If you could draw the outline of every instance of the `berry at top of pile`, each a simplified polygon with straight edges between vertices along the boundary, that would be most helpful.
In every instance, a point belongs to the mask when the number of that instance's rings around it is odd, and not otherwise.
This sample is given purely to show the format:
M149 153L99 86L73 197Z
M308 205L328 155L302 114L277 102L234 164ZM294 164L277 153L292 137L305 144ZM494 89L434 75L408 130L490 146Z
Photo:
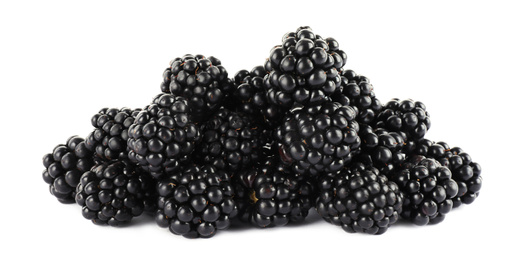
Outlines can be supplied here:
M351 106L343 106L336 102L326 102L321 105L317 106L306 107L294 110L288 115L284 119L281 125L276 129L274 133L276 140L275 145L278 152L283 163L292 169L292 171L300 176L316 176L322 173L339 171L348 163L358 151L361 143L360 137L358 135L359 129L359 125L355 120L356 112Z
M192 109L191 114L192 120L196 122L204 121L209 115L219 109L224 101L230 97L234 89L232 80L228 78L228 72L221 64L220 60L212 56L206 57L202 55L192 55L188 54L178 58L176 58L170 62L170 66L164 72L161 88L162 93L169 93L187 98Z
M128 156L131 161L137 163L150 173L154 178L159 179L165 174L169 174L180 169L182 163L193 151L196 144L201 140L201 135L197 126L191 119L189 115L191 109L186 98L169 94L160 94L154 98L153 102L137 115L134 122L129 129L129 138L127 143L129 150Z
M270 55L265 65L265 69L270 73L265 78L266 89L268 89L270 101L285 108L291 108L296 102L303 105L314 104L318 104L334 93L341 83L340 71L345 64L347 57L344 51L340 50L338 42L333 38L324 38L314 33L310 27L300 27L294 32L290 32L284 35L282 39L282 44L275 47L271 50Z
M216 231L229 227L231 218L235 217L237 213L237 209L233 200L234 192L228 175L225 171L219 170L212 166L208 165L203 166L195 165L188 165L179 173L170 176L160 181L157 186L157 191L159 196L158 203L158 210L156 214L156 222L161 227L168 227L171 232L175 234L190 238L203 237L210 237L215 235Z

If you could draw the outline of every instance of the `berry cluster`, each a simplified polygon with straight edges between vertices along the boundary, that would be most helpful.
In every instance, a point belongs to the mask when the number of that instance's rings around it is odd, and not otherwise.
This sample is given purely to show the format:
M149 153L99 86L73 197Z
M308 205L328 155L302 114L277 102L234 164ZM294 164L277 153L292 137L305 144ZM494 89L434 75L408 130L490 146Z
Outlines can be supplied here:
M280 44L272 48L265 63L236 73L231 78L219 59L202 55L186 55L172 60L164 72L159 94L143 108L104 108L92 117L91 123L94 128L86 137L72 136L43 157L44 170L42 175L52 194L62 203L76 203L81 206L82 215L96 224L116 226L127 225L136 217L146 213L161 227L188 238L211 237L219 230L227 229L234 220L262 228L273 227L302 222L314 208L324 220L352 233L382 234L401 218L419 225L440 223L453 208L472 203L479 195L482 183L481 166L460 148L424 139L432 123L423 102L395 98L383 104L379 100L369 79L345 68L347 56L335 39L315 34L310 27L301 27L285 34Z

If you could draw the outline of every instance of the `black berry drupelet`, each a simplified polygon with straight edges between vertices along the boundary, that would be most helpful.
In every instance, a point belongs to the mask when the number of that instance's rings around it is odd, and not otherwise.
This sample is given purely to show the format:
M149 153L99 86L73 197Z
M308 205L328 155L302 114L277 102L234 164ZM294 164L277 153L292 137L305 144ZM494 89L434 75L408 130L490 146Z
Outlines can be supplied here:
M235 101L235 110L251 116L256 120L265 122L261 125L267 128L273 128L279 123L284 115L283 109L269 100L268 92L264 84L264 77L268 74L263 66L256 66L250 71L246 70L242 70L236 73L234 77L234 81L236 88L234 93Z
M438 160L442 165L448 167L452 173L452 178L458 185L458 195L452 199L454 208L461 206L463 204L471 204L479 195L483 180L481 174L482 170L480 164L473 161L470 155L458 147L451 148L446 142L434 142L427 139L422 139L417 141L415 146L411 149L410 153L416 155L421 155Z
M78 205L82 206L82 215L87 219L91 220L94 224L105 225L118 226L126 224L134 218L140 215L146 210L152 212L155 207L155 186L153 180L149 174L139 167L126 161L112 161L110 162L101 162L88 171L83 174L77 187L75 199Z
M355 107L358 112L356 119L359 123L370 124L374 122L377 116L382 110L382 104L376 96L374 90L373 86L366 77L357 74L351 70L343 70L341 78L341 85L332 96L332 100L341 103L341 104Z
M63 203L75 203L75 189L79 182L82 174L90 169L95 163L93 155L93 150L89 150L84 139L78 136L71 136L66 143L58 145L54 148L52 153L46 154L43 158L43 164L45 168L42 175L44 180L49 185L50 193Z
M301 180L280 163L278 158L270 157L258 163L234 176L234 187L240 220L262 228L266 227L281 226L291 223L303 222L312 206L316 195L314 182L309 178Z
M230 220L235 217L237 213L237 209L233 199L234 193L229 175L225 171L219 170L210 165L200 166L194 165L190 165L185 167L181 173L169 176L162 180L157 184L157 190L159 195L158 204L158 210L156 214L156 222L161 227L168 227L171 232L175 234L190 238L202 237L206 238L215 235L216 231L228 228L230 225Z
M318 182L319 188L319 196L316 201L316 209L323 219L333 224L340 226L346 231L351 233L358 232L362 232L372 234L381 234L387 231L389 226L397 222L402 210L403 200L403 196L396 183L389 181L387 177L379 173L379 170L373 167L368 167L363 164L357 163L336 173L330 173L320 178Z
M404 166L406 168L394 173L390 179L398 184L405 197L404 199L402 217L410 220L417 225L435 224L444 220L445 216L453 207L453 198L458 194L458 185L452 178L452 174L448 168L440 164L437 160L416 155L408 159Z
M311 176L316 176L322 173L329 172L336 172L342 169L344 165L349 163L355 154L359 149L361 141L358 135L359 129L359 124L355 121L356 111L351 107L342 105L336 102L326 102L319 106L305 107L301 109L294 110L288 115L284 119L281 125L275 130L274 134L276 141L274 145L280 156L282 162L291 167L292 171L298 175Z
M127 152L128 130L133 123L136 116L142 109L118 108L104 108L92 117L91 122L95 129L90 133L86 139L90 141L88 144L94 143L94 150L97 157L103 160L114 160L127 157Z
M134 122L129 128L129 137L127 145L129 149L128 156L131 161L137 163L150 173L154 178L159 179L165 174L169 174L180 169L181 165L195 149L195 145L200 141L201 135L197 125L189 117L190 107L186 98L169 94L160 94L154 98L153 102L137 115Z
M212 56L206 57L202 55L189 55L189 54L175 59L170 62L170 66L164 72L163 76L164 80L161 85L161 91L164 93L170 93L177 96L182 96L188 99L189 104L192 108L191 116L193 121L200 122L204 120L211 114L220 108L223 103L230 98L234 90L233 82L228 77L228 72L221 64L220 60Z
M268 91L270 101L286 109L293 107L295 103L303 105L316 104L325 100L334 93L341 83L340 71L345 64L347 57L344 51L340 50L338 42L332 38L325 39L318 35L314 34L310 27L300 27L294 32L290 32L284 35L282 39L282 44L276 46L271 50L270 55L265 65L265 69L270 73L265 78L265 84Z
M389 131L403 131L413 140L417 140L422 139L430 128L431 124L430 118L425 105L421 102L409 99L405 100L400 100L396 98L389 101L383 106L383 110L379 113L377 118L376 127L380 128L384 128Z
M222 107L218 112L213 115L208 121L201 125L202 141L197 146L193 155L194 160L198 163L203 164L210 164L219 169L234 173L253 164L260 160L262 149L268 139L260 127L249 117L242 113L231 111Z
M360 124L360 131L361 145L359 154L356 159L366 165L372 166L378 169L380 173L386 175L387 177L391 174L400 169L406 158L406 155L403 151L407 137L403 132L389 132L384 129L379 128L377 129L373 129L369 126L365 124Z

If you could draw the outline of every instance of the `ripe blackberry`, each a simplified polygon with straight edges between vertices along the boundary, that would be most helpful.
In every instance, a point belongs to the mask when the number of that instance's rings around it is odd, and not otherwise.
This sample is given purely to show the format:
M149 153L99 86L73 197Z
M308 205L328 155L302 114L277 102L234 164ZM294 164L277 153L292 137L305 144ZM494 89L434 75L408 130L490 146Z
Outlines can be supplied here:
M212 56L206 57L202 55L188 55L176 58L170 62L170 66L164 72L163 76L164 80L161 85L161 91L164 93L169 93L187 98L192 109L191 117L194 122L199 122L203 121L211 114L218 110L224 101L230 97L234 90L233 82L228 77L228 72L221 64L220 60Z
M66 143L58 145L54 148L52 153L46 154L43 158L43 164L46 169L43 171L42 175L45 182L49 185L50 193L58 199L62 203L75 203L75 189L79 182L82 174L90 169L94 164L93 151L87 148L84 139L78 136L71 136Z
M417 140L422 139L430 128L431 124L430 118L425 106L422 102L410 100L400 100L395 98L385 104L382 111L378 114L376 127L384 128L390 131L404 131L412 139Z
M470 204L478 197L482 184L481 167L479 163L473 161L470 155L458 147L451 148L446 142L434 142L427 139L423 139L418 141L411 151L412 154L419 155L423 155L427 157L436 159L438 161L444 166L448 167L452 173L452 178L458 185L458 195L452 199L454 208L461 206L463 204Z
M332 38L323 39L321 36L314 34L310 27L300 27L294 32L290 32L284 35L282 39L282 44L274 47L271 51L267 62L264 67L269 73L265 78L265 82L268 92L270 101L286 109L290 108L296 103L303 105L312 104L314 105L325 100L334 93L341 83L340 71L346 62L347 57L344 51L340 50L338 42Z
M237 209L233 199L234 193L228 174L224 171L218 170L214 167L210 165L201 166L193 165L189 165L179 173L168 177L160 181L157 186L157 190L159 195L158 204L158 210L156 214L156 222L161 227L168 227L171 232L188 238L205 237L210 237L214 235L216 231L228 228L230 224L230 219L234 218L237 213Z
M381 234L387 231L388 227L397 221L402 210L403 200L403 196L396 183L389 181L387 177L379 173L379 170L373 167L365 167L364 164L355 164L349 169L346 168L337 173L330 173L320 178L318 182L320 194L316 202L316 209L323 219L333 224L340 226L346 231L351 233L358 232L362 232L372 234Z
M359 135L361 139L361 150L358 156L358 161L363 163L366 165L371 165L378 169L380 173L389 176L397 170L399 170L406 158L406 155L403 150L407 137L403 132L389 132L384 129L373 129L367 125L363 124L360 124L360 131Z
M259 160L261 156L261 152L266 140L265 136L261 128L257 125L248 117L241 113L232 111L222 108L206 122L202 124L200 129L203 139L197 147L193 157L199 164L210 164L219 169L231 172L237 172L242 169L251 165Z
M404 169L394 174L391 178L392 181L396 182L404 194L404 198L402 217L410 220L417 225L436 224L444 220L446 214L452 209L453 203L452 199L458 194L458 185L452 178L452 174L448 168L440 164L437 160L416 155L410 158L405 164Z
M91 122L95 128L93 131L87 138L90 144L94 144L92 149L98 157L104 160L114 160L127 157L128 128L132 125L136 116L142 109L119 108L104 108L92 117Z
M376 96L372 85L366 77L358 75L353 70L346 70L342 72L342 77L341 86L336 91L332 97L332 100L341 103L341 104L355 107L358 112L356 119L359 123L370 124L375 121L377 116L382 111L382 104Z
M268 74L263 66L256 66L251 71L243 70L236 73L234 77L234 80L236 88L234 93L236 104L236 111L242 112L253 117L257 120L264 121L267 128L271 128L280 122L284 114L280 107L270 102L268 98L268 92L265 87L264 82L264 77Z
M269 157L260 163L256 164L234 176L234 187L239 214L241 221L252 223L254 225L262 228L276 226L281 226L291 223L303 222L308 214L309 209L313 206L315 195L315 188L312 181L308 178L302 181L279 162L277 158Z
M196 144L200 141L201 137L200 131L194 122L189 118L190 107L187 100L183 97L177 96L170 94L160 94L154 98L153 102L137 115L134 122L129 128L128 132L129 138L127 143L129 150L128 156L131 161L137 163L152 175L155 179L159 179L165 174L169 174L179 169L183 161L187 160L188 156L193 152Z
M96 224L102 225L107 224L113 226L119 226L128 223L134 217L141 215L145 210L152 211L154 204L155 185L149 174L136 165L123 161L113 161L99 163L81 176L80 181L76 189L75 201L82 207L82 215Z
M316 176L325 172L336 172L342 169L345 164L349 163L360 146L361 141L358 135L359 129L359 124L355 121L356 111L351 107L342 105L336 102L326 102L319 106L307 107L300 109L294 110L284 118L283 122L275 131L276 147L280 155L282 162L290 166L293 172L301 176Z

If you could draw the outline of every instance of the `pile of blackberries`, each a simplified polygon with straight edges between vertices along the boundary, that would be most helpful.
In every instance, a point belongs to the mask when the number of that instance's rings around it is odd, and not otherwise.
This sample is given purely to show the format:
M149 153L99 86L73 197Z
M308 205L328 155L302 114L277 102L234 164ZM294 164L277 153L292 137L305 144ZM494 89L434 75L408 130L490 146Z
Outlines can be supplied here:
M185 55L173 60L163 74L160 93L145 108L103 108L91 118L93 129L85 138L73 136L44 156L43 180L49 184L50 192L62 203L76 203L81 206L83 216L96 224L124 225L143 213L153 214L158 226L168 228L172 233L191 238L213 236L218 230L227 229L235 219L263 228L302 222L313 208L328 222L342 227L344 231L381 234L401 218L419 225L440 223L452 209L473 202L478 195L482 184L481 167L462 149L443 142L434 142L423 138L432 125L424 103L407 99L393 99L383 104L378 99L368 78L343 68L348 58L335 39L320 37L308 27L300 27L296 31L285 34L281 43L272 49L265 63L250 70L240 70L231 79L218 58L199 55Z

